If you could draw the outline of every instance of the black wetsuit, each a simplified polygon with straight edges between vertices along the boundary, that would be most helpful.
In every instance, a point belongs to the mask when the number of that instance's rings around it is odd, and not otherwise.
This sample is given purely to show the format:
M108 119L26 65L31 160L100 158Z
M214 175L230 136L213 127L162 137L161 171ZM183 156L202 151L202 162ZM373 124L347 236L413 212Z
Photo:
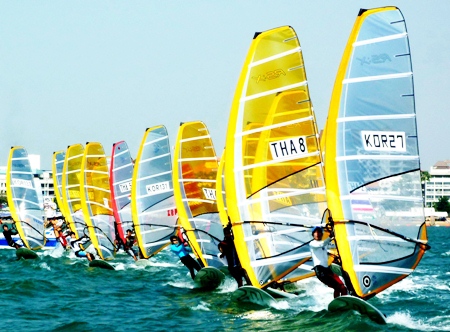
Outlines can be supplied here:
M8 229L3 231L3 234L9 246L14 247L20 246L12 239L12 235L14 235L18 234L17 230L12 229Z
M245 278L245 272L242 267L239 260L234 243L232 238L226 236L224 240L219 243L219 247L222 247L223 254L226 258L228 266L228 269L230 273L237 282L240 288L243 284L243 278Z

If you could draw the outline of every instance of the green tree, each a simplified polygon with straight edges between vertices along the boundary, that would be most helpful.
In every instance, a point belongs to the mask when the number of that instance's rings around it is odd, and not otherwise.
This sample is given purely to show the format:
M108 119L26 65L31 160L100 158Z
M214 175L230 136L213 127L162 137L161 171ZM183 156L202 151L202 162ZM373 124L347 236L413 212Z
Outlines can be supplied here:
M429 180L430 180L431 177L428 171L421 171L421 182L425 182Z
M436 211L443 212L448 212L450 216L450 203L448 197L444 196L445 197L441 197L438 202L433 203L433 207L434 207Z
M7 204L8 204L6 195L2 194L0 194L0 206L7 206Z

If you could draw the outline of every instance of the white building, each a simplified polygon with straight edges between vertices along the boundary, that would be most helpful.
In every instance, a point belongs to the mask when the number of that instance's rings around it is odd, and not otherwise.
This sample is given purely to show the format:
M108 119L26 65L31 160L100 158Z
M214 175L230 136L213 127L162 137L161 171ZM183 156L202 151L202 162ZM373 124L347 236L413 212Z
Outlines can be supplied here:
M39 170L40 164L39 158L34 158L33 159L34 155L30 155L30 160L33 170L36 183L39 183L42 191L42 197L47 198L53 201L55 196L54 191L53 180L51 171ZM0 166L0 195L6 196L6 172L7 166Z
M434 202L438 202L441 197L448 197L450 200L450 160L446 160L444 161L438 161L435 165L430 168L430 179L425 182L425 207L432 207Z

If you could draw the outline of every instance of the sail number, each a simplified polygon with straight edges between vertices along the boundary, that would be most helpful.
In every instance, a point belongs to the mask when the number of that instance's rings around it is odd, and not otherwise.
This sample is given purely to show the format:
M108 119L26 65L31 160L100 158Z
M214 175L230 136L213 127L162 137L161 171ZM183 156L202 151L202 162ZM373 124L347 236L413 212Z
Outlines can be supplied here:
M119 188L121 193L123 193L131 191L131 186L132 182L130 181L128 182L119 184Z
M306 136L301 136L299 137L291 138L283 140L272 142L270 144L270 149L272 156L273 160L294 156L300 156L308 153L306 141Z
M216 200L216 193L215 189L207 188L202 188L203 190L203 192L206 198L210 200Z
M18 187L31 188L29 189L33 188L32 182L30 180L18 179L12 179L13 186Z
M363 146L366 151L381 151L402 152L406 152L406 136L405 132L379 131L361 131L361 134Z
M146 186L146 190L148 195L154 195L166 192L168 192L171 190L169 181L165 181L165 182L156 183L152 184Z

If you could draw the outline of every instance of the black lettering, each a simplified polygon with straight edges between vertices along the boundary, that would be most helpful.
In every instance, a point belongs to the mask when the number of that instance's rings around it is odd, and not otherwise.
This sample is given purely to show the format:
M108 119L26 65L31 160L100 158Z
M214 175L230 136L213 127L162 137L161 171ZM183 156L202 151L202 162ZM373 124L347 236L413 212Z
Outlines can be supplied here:
M390 139L391 137L390 142L390 146L391 148L395 148L395 144L393 143L395 143L395 139L394 135L389 135Z
M382 145L384 147L388 147L387 142L387 136L383 134L381 137Z
M372 135L373 137L373 142L375 147L380 147L380 137L377 135Z
M276 156L278 158L277 148L276 147L277 143L271 143L272 146Z
M283 156L286 154L284 153L288 154L287 149L286 142L280 142L280 148Z
M400 138L401 142L401 147L403 148L404 147L403 136L401 135L397 135L397 138Z
M297 152L294 142L291 140L290 139L291 154L296 154Z
M299 138L299 143L301 152L305 152L306 150L306 148L305 143L303 138L301 138L303 137Z
M370 142L370 134L368 135L364 135L364 136L366 147L372 147L372 144Z

